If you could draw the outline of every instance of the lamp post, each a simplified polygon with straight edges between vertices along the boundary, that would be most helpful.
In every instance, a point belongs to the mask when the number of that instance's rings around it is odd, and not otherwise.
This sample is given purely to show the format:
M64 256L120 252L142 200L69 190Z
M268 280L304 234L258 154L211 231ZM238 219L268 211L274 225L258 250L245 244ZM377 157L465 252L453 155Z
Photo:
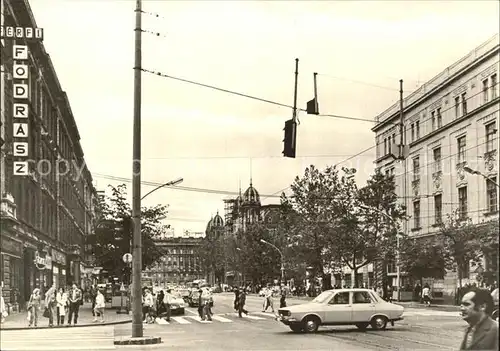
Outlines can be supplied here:
M285 284L285 274L284 261L284 257L280 249L273 244L263 239L260 239L260 242L268 245L274 248L280 254L281 266L280 271L281 269L281 284Z
M400 236L398 232L396 235L396 270L397 292L397 299L399 302L400 298L400 245ZM376 212L390 220L396 227L396 223L394 219L387 214L380 210L372 207L361 205L358 206L363 209L376 211Z
M178 179L165 183L155 188L149 192L144 195L141 199L142 200L157 190L158 190L164 187L170 186L174 186L179 184L183 182L183 178L178 178Z
M241 254L244 251L241 248L237 247L236 246L236 250L239 252L240 252L239 258L240 264L240 268L241 272L240 272L243 283L243 287L245 284L244 267L242 263Z
M500 185L489 177L484 174L481 172L473 169L467 166L464 166L463 169L466 172L473 175L479 175L489 181L497 187L499 187L500 189Z

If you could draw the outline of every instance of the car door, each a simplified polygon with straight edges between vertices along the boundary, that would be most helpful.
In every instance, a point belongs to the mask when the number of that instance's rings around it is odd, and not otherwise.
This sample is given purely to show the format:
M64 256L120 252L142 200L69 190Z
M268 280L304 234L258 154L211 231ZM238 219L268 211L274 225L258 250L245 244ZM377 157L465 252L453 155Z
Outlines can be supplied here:
M350 297L348 291L342 291L336 293L325 306L325 317L324 324L333 323L349 323L352 318L352 306L350 302Z
M376 310L375 302L367 291L351 291L352 305L352 322L369 322Z

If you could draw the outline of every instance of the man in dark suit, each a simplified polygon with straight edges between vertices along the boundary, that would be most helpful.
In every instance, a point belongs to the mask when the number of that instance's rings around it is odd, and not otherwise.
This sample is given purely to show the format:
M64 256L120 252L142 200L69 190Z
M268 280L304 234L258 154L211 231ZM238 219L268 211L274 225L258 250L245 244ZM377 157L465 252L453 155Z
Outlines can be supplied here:
M486 290L480 289L474 289L463 296L460 309L462 317L470 325L466 330L464 338L459 350L498 350L498 323L493 320L490 316L493 306L493 300L490 293Z

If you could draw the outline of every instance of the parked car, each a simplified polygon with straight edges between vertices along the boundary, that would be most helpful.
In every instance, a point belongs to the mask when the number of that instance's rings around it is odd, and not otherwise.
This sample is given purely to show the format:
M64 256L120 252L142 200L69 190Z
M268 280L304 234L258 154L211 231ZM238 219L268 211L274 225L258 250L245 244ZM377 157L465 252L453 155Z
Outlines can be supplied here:
M498 322L499 314L499 291L497 287L491 294L493 301L494 306L493 311L491 315L492 318Z
M355 325L361 330L365 330L369 325L374 329L385 329L389 321L393 326L395 321L403 320L404 307L384 301L377 293L369 289L354 289L339 289L324 291L311 302L292 306L278 310L279 314L278 319L284 324L290 327L291 331L298 332L304 331L311 333L317 331L319 326L326 325Z

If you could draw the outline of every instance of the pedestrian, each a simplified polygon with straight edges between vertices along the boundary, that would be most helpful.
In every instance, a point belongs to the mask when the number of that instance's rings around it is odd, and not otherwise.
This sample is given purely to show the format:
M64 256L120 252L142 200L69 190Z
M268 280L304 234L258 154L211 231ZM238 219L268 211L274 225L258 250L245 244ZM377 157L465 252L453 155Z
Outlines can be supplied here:
M173 298L172 294L171 293L171 289L169 288L164 295L163 299L163 303L166 311L166 321L170 321L171 313L171 306Z
M79 313L79 309L82 303L83 299L82 291L77 287L76 283L73 283L72 287L68 293L69 308L68 321L68 325L71 326L72 322L72 318L73 320L73 325L77 325Z
M469 324L459 350L498 350L498 324L490 316L493 306L493 300L491 295L487 290L481 289L474 289L465 294L461 301L460 309L463 320Z
M246 301L246 293L244 287L242 287L240 291L238 305L238 314L241 319L242 317L242 313L245 313L245 315L248 315L248 311L244 308Z
M29 300L28 305L28 319L29 327L30 327L34 324L35 328L37 326L39 313L40 313L41 299L40 290L39 288L35 288L32 293Z
M273 313L274 313L273 294L274 292L272 288L270 287L269 286L265 293L265 298L263 311L261 312L266 312L269 307L271 308Z
M150 290L146 288L144 299L144 305L146 313L145 319L148 324L154 323L154 317L151 315L153 314L154 300L153 296Z
M0 287L0 324L3 324L5 321L6 317L8 317L8 314L5 303L2 293L2 287ZM3 287L3 283L2 281L2 285Z
M64 323L66 312L68 308L68 296L67 294L62 287L60 287L56 297L57 309L57 325L64 325Z
M98 322L97 317L100 316L101 322L101 323L105 323L104 317L105 303L105 299L100 289L99 290L98 288L97 293L95 300L94 314L94 318L93 322Z
M237 311L239 310L239 293L240 295L239 289L235 289L234 292L234 297L235 295L233 306L234 304L234 310Z
M280 308L285 308L287 306L286 301L286 293L285 289L282 289L281 293L280 304Z
M205 289L202 295L203 299L203 308L204 320L212 321L212 317L211 304L212 298L211 293L209 289Z
M198 291L198 310L199 316L201 320L204 320L204 307L202 294L202 290L201 287Z
M156 306L157 316L160 317L164 312L165 314L165 292L162 290L161 289L157 295L156 302Z
M57 305L56 296L56 289L55 282L47 291L45 294L45 307L48 311L49 325L49 327L53 327L54 319L55 318L57 318L57 314L56 309Z
M429 286L427 283L424 286L423 290L422 288L422 299L425 305L427 305L429 308L431 305L431 291Z
M95 308L97 293L97 286L94 284L92 284L90 288L89 295L91 304L92 314L94 318L96 316L95 312Z

